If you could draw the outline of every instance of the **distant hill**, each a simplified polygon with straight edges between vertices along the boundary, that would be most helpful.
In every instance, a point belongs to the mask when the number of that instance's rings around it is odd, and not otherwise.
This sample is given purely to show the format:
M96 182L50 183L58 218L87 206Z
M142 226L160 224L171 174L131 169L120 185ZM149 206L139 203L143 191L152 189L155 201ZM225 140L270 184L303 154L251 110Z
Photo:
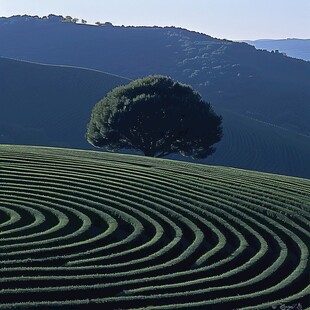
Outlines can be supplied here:
M173 27L131 27L97 26L85 25L63 22L61 17L53 16L43 19L36 17L18 16L9 18L0 18L0 55L14 58L46 63L82 66L109 72L130 78L136 78L155 73L168 75L176 79L190 84L215 106L219 107L266 122L275 124L303 134L310 135L310 62L287 57L282 54L258 50L249 44L216 39L207 35Z
M92 108L96 102L115 86L129 83L126 79L93 70L59 66L41 65L8 59L0 58L0 89L1 97L0 130L0 143L71 147L85 149L93 149L86 141L84 136ZM215 154L200 162L282 174L310 178L310 138L273 126L249 118L217 107L216 111L223 115L224 138L218 145ZM179 156L170 156L174 158L189 161L190 159Z
M277 40L267 39L261 39L259 40L245 40L244 42L254 46L258 49L264 49L270 51L279 51L280 53L284 53L288 56L309 61L310 61L310 39L281 39Z

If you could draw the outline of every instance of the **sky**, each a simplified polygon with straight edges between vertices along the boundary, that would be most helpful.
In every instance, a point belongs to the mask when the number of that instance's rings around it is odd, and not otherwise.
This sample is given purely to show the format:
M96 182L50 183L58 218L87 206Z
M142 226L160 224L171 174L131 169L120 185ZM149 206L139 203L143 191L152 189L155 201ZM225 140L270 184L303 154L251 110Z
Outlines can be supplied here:
M0 0L0 16L25 15L37 15L41 17L47 15L52 14L82 18L93 24L97 21L104 22L111 22L115 25L172 26L180 27L204 33L221 39L240 40L299 38L310 38L310 0L108 0Z

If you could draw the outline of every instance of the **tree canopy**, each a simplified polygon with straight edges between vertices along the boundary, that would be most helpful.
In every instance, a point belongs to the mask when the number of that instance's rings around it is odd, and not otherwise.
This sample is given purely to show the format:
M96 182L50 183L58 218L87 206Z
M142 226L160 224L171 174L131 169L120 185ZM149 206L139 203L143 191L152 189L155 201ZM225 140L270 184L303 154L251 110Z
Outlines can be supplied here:
M221 117L216 114L209 103L205 102L198 93L188 85L182 84L164 76L149 76L134 81L124 86L116 87L94 106L88 126L86 136L88 142L97 147L103 147L110 151L129 149L143 152L147 156L163 157L172 153L177 153L194 158L204 158L211 154L215 151L214 144L220 141L222 136Z

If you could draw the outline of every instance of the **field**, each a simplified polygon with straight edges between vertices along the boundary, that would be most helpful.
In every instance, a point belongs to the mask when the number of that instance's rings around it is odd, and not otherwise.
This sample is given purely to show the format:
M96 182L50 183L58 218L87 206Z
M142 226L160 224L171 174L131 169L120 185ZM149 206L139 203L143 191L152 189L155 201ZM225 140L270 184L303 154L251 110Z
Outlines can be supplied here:
M280 309L280 305L292 306L298 304L304 309L309 309L309 268L310 180L229 168L134 156L68 149L1 145L0 150L0 309L220 309Z
M215 165L220 165L264 172L294 176L310 179L310 137L301 135L289 130L282 128L221 109L218 109L218 113L223 116L223 127L224 135L221 142L218 143L216 152L211 156L204 160L204 163Z

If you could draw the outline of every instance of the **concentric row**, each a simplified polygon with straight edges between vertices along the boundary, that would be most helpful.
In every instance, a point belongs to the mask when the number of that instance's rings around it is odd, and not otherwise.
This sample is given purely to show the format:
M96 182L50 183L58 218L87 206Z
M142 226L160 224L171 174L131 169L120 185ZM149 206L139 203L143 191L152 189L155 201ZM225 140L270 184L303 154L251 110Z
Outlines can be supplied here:
M143 308L156 309L182 308L221 309L266 309L284 303L288 305L300 302L304 307L309 307L309 269L310 181L233 169L190 164L141 157L62 149L8 146L0 146L0 309L78 308L135 309Z

